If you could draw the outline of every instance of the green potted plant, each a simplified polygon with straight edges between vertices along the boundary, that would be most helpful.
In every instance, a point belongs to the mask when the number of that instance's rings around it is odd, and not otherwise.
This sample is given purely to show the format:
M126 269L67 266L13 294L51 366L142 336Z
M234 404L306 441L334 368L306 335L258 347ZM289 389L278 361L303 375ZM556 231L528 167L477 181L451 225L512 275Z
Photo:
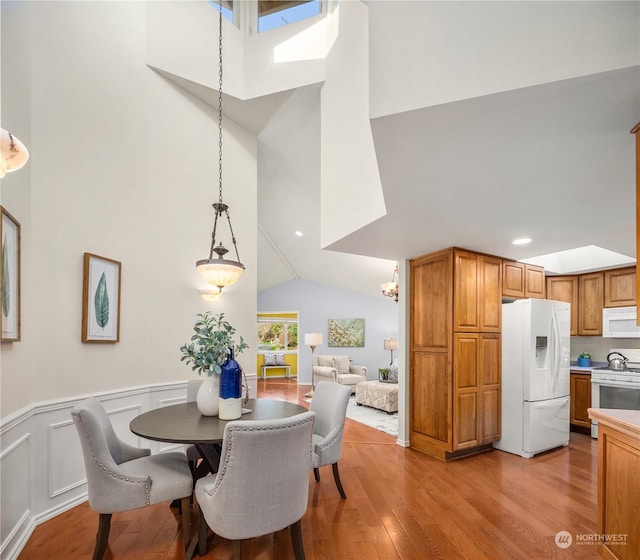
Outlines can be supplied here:
M224 408L233 405L233 411L224 413L224 419L233 419L226 416L240 417L242 380L242 371L239 365L235 360L235 352L240 353L248 347L240 335L238 343L234 339L236 330L224 317L224 313L214 314L208 311L203 314L197 314L197 319L193 328L194 332L190 343L183 344L180 348L182 355L181 360L192 366L192 370L199 374L206 373L207 376L198 391L196 403L202 415L214 416L219 415L221 404ZM233 402L221 402L231 398Z
M578 366L583 367L590 367L591 363L591 354L587 352L582 352L578 357Z
M390 368L379 368L379 381L384 382L389 382L390 378L391 370Z

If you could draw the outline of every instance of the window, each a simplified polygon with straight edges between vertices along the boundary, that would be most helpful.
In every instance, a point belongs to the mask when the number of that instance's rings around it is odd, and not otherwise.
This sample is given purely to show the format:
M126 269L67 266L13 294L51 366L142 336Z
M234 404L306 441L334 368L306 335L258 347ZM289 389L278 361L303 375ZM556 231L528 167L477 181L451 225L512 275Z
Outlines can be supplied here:
M322 9L321 4L321 0L269 0L271 1L260 0L258 3L258 32L262 32L315 16L320 14Z
M242 2L234 2L234 0L222 0L221 5L219 0L208 0L210 5L218 11L222 5L222 14L229 21L246 32L255 32L256 22L258 32L263 32L318 15L322 13L322 0L246 0Z
M277 317L260 317L258 320L258 353L279 350L295 352L298 348L298 328L297 319L285 319Z
M222 16L232 23L235 23L234 19L233 4L233 0L223 0L221 4L222 4ZM218 12L220 9L220 2L216 0L209 0L209 4L211 4Z

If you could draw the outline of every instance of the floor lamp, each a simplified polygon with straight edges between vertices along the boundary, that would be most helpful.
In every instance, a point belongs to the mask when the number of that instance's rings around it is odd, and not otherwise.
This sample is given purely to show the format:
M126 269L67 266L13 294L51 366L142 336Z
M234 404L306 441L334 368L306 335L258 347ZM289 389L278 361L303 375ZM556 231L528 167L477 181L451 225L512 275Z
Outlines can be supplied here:
M316 346L321 345L323 341L322 333L308 333L304 335L304 341L305 345L310 346L312 354L312 367L311 371L312 381L312 390L304 395L307 397L313 397L315 389L315 381L313 371L313 361L314 353Z

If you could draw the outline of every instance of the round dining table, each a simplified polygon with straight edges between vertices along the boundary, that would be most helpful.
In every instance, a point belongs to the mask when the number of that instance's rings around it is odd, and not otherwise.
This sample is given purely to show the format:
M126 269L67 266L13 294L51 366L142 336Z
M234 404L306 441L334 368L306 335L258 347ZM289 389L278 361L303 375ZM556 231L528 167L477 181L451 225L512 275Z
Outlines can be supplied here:
M130 422L130 429L134 434L149 440L195 445L206 463L207 470L213 473L217 472L220 456L220 445L223 439L225 426L232 420L222 420L216 416L205 416L200 413L195 402L190 402L157 408L139 415ZM305 407L291 402L269 399L249 399L243 410L242 417L236 420L269 420L287 418L305 412Z

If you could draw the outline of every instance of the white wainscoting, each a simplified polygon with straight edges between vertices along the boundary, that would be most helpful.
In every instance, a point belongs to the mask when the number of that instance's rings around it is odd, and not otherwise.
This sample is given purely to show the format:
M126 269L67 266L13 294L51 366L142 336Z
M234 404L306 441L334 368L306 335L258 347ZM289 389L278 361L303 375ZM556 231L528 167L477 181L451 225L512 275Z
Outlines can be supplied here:
M88 397L94 397L102 402L119 437L134 446L150 448L152 453L156 453L183 449L183 445L148 441L134 435L129 429L129 422L142 412L186 401L186 381L135 387L117 391L71 397L61 400L34 404L0 420L0 512L0 557L4 560L16 559L36 526L41 523L87 500L86 478L80 444L70 412L76 403ZM248 374L249 393L253 399L257 394L257 374Z

